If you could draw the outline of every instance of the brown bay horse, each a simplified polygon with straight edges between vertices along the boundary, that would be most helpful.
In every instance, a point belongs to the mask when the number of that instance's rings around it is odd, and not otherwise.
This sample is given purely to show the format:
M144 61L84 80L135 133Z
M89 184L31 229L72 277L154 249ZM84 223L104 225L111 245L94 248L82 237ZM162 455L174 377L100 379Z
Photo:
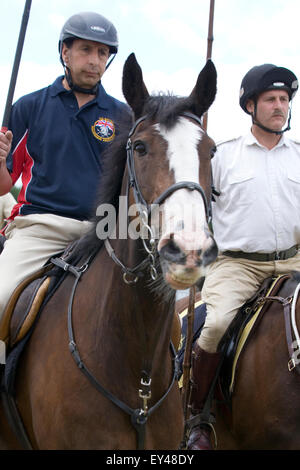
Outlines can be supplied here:
M216 450L300 450L300 408L298 404L300 392L300 334L298 330L300 323L300 303L299 299L300 281L300 273L295 273L282 278L282 284L277 293L268 300L265 295L258 294L258 304L264 308L253 323L248 335L242 336L244 342L238 341L240 352L233 368L233 355L228 355L228 351L232 346L233 338L240 328L230 326L223 339L222 351L226 352L214 393L213 410L216 420L214 424L215 439L212 432L212 443ZM198 336L206 315L204 303L195 308L194 342ZM176 312L185 316L188 305L188 298L176 302ZM238 315L242 323L247 324L242 321L245 311ZM255 316L249 315L252 320ZM181 350L178 357L182 356Z
M66 262L55 258L69 274L44 307L21 356L16 373L15 402L31 447L35 449L178 449L183 435L183 415L171 338L174 317L175 289L187 289L205 275L205 267L217 257L217 247L208 227L211 193L211 150L214 145L201 126L201 117L213 102L216 91L216 72L211 60L205 65L190 96L183 98L167 95L150 96L143 81L141 69L132 53L125 63L123 75L123 93L137 120L128 136L128 130L119 133L103 160L103 176L93 229L81 239ZM0 409L0 448L5 449L20 448ZM72 266L72 256L81 258L80 269ZM119 217L114 225L113 208Z
M218 404L216 420L217 449L254 450L300 450L300 407L298 407L300 392L300 346L298 329L300 324L300 304L295 290L300 282L300 273L295 273L293 278L287 280L276 296L275 300L269 302L265 311L251 335L245 344L239 359L230 402L228 406Z

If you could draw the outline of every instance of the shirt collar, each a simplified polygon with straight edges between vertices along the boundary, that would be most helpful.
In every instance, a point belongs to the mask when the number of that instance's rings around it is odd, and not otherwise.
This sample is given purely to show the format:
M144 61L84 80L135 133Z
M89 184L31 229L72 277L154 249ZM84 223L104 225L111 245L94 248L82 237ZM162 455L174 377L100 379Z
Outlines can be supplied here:
M100 82L99 86L98 93L95 99L99 108L104 109L108 109L109 107L109 96L106 92L102 84ZM73 93L69 90L66 90L63 85L62 83L64 76L59 76L53 83L50 87L50 93L52 97L58 96L59 94L66 93Z
M249 146L254 145L258 146L262 148L267 148L260 144L256 138L252 133L250 129L249 131L245 136L245 140L243 141L246 143L244 144ZM283 146L290 147L290 142L288 138L283 133L278 143L273 149L278 148Z
M54 97L61 93L67 92L69 91L65 89L62 83L64 76L59 76L52 84L50 87L50 93L52 97Z

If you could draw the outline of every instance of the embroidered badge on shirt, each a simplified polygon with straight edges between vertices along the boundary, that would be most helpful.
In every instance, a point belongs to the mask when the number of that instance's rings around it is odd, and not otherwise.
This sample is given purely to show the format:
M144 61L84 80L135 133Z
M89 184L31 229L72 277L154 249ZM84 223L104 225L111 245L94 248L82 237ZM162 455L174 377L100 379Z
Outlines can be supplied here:
M99 140L103 141L108 142L113 140L115 136L115 126L112 120L107 118L100 117L94 124L92 127L92 132L95 137Z

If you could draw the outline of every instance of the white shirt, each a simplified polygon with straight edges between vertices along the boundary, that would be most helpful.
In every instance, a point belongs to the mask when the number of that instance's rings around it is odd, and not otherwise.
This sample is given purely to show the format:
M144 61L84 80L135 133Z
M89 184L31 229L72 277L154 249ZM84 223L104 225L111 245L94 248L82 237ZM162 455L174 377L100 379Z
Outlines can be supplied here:
M300 244L300 143L290 140L284 134L275 148L269 150L260 144L250 131L247 135L218 145L216 153L212 161L214 187L222 194L212 203L213 225L214 235L220 251L232 250L267 253L286 250L296 244Z

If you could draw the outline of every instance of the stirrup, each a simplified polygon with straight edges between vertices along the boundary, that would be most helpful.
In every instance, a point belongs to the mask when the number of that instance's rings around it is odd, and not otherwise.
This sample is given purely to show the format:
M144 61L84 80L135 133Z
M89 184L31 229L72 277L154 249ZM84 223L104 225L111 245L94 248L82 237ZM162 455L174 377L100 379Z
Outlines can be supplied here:
M215 416L211 413L210 412L209 417L207 420L205 415L205 419L203 419L203 413L200 413L196 415L193 415L187 420L186 425L186 442L187 442L191 433L193 429L199 426L201 429L201 425L208 426L213 433L214 439L214 447L217 448L217 436L214 425L212 424L216 422Z

